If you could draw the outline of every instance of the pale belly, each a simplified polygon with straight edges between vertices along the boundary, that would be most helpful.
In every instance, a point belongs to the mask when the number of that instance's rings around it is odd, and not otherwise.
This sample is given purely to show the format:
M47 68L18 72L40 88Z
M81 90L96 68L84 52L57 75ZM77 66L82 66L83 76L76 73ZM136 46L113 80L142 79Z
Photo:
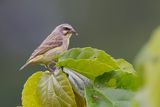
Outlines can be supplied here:
M65 51L66 50L68 50L66 48L62 47L59 47L52 49L47 52L44 54L42 59L44 63L50 63L55 60L55 59L57 56L58 55Z
M62 47L59 47L52 49L42 55L38 55L38 56L31 60L29 61L33 63L45 64L46 65L51 63L57 59L57 56L64 52L64 51L68 49L63 47Z

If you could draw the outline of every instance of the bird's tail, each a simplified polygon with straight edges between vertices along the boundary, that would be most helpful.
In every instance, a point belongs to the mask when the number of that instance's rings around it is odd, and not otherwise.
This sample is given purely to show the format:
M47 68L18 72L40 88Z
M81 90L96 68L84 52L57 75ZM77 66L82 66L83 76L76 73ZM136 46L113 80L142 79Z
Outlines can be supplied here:
M24 68L30 64L30 61L26 62L19 70L20 71L24 69Z

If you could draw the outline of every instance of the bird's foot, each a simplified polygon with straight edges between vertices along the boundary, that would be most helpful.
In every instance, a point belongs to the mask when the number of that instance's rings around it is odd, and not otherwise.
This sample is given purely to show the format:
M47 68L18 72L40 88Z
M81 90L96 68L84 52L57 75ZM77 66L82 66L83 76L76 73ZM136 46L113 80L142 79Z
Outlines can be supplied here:
M56 70L56 66L51 66L47 69L49 69L50 73L52 73Z
M56 63L54 61L53 63L46 65L45 64L45 68L49 70L51 74L52 73L56 70L56 65L55 67Z

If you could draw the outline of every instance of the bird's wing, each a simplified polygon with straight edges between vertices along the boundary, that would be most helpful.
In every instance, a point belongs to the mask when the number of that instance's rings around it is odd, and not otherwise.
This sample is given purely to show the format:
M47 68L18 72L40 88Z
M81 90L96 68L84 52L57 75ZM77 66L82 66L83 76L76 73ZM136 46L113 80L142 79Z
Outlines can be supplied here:
M63 43L63 37L60 35L54 35L52 34L48 36L36 50L34 50L34 51L30 57L29 60L33 59L34 58L39 55L41 55L51 49L61 46Z

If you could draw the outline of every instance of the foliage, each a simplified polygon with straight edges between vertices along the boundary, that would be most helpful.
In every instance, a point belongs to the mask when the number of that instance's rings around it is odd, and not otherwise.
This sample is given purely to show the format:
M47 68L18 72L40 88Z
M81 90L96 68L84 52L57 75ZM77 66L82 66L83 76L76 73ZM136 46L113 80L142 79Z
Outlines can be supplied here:
M153 34L151 39L144 47L137 56L135 62L135 66L138 73L135 70L132 65L123 59L116 59L111 56L107 53L105 51L89 47L81 48L73 48L65 52L58 57L58 61L56 65L57 68L53 74L47 71L44 72L40 71L33 74L26 82L24 86L22 93L22 103L23 107L160 107L160 101L159 103L160 95L160 87L159 83L160 79L160 33L160 28L158 28Z
M135 62L135 63L137 70L142 77L143 77L142 80L144 85L144 89L140 91L142 92L136 95L142 97L143 100L137 99L136 97L136 102L138 105L133 107L160 107L160 87L159 83L160 79L160 27L153 32L153 33L150 39L146 45L145 45L137 56ZM147 104L145 105L144 106L144 101ZM143 97L141 96L145 96L145 98ZM144 94L141 94L142 93Z
M89 47L85 47L87 48L74 48L67 51L60 57L58 62L56 66L61 67L63 66L64 70L68 75L68 80L67 77L62 71L58 69L52 74L48 72L41 72L40 76L36 73L28 79L24 87L23 93L22 96L22 101L27 103L22 103L24 107L31 107L32 105L35 107L71 107L71 106L75 107L79 105L79 101L83 102L81 103L81 107L86 105L86 103L90 106L100 106L101 104L94 103L90 105L90 99L91 101L90 95L97 96L100 98L104 99L103 103L110 105L111 102L111 107L115 104L112 102L118 102L117 100L110 102L110 100L109 100L111 96L106 96L108 91L114 93L118 92L123 89L127 89L123 91L125 91L124 97L130 93L129 89L130 90L136 90L139 86L138 87L137 75L131 64L130 64L126 61L123 59L115 59L105 52L104 51ZM25 96L27 92L33 90L31 91L35 93L28 94L32 95L32 98L35 99L35 103L31 102L31 101L26 99ZM88 82L88 85L95 87L93 89L89 88L85 88L86 85L88 87L86 83L88 80L87 78L94 82ZM126 100L126 105L130 102L130 98L129 98L127 99ZM34 87L31 85L33 81L35 82ZM121 99L123 99L123 95L120 95ZM110 87L114 88L111 90L108 88ZM82 91L82 94L77 92ZM121 105L122 104L123 106L123 102L119 104ZM69 71L65 70L69 68ZM87 102L85 103L84 98ZM132 84L129 83L132 82ZM82 76L84 75L85 77ZM85 96L84 94L85 91ZM95 95L93 94L96 93Z
M87 107L129 107L131 104L131 100L134 95L134 93L126 90L118 89L105 88L99 89L91 87L87 87L85 90L86 95Z
M44 72L38 72L32 75L27 81L24 87L24 89L22 93L22 103L23 107L77 107L76 104L75 100L75 96L71 86L65 74L60 71L55 71L54 75L49 73L48 71Z
M39 71L35 73L30 77L29 77L24 86L24 88L22 92L22 103L23 107L41 107L39 102L41 101L38 101L38 97L36 91L38 84L38 82L43 73L44 72Z
M97 76L101 75L105 72L108 72L115 69L118 69L118 66L115 60L108 54L101 50L96 49L88 47L84 48L75 48L71 49L65 53L64 54L59 60L58 64L56 65L72 69L73 70L80 73L89 78L92 80L94 80Z

